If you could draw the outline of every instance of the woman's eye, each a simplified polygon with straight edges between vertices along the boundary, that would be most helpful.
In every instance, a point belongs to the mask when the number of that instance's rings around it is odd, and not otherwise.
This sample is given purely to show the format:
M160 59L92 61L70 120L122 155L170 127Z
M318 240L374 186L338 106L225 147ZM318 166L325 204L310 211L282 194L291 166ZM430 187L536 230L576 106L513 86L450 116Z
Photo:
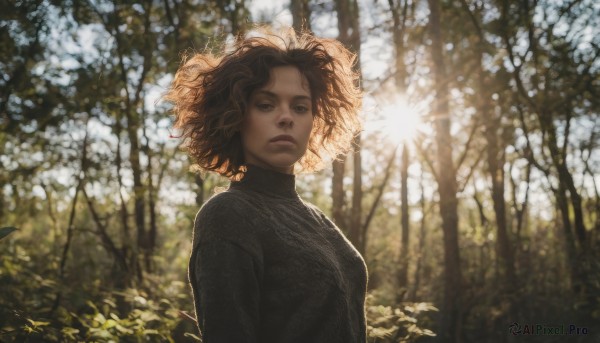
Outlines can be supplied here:
M298 105L294 107L294 110L298 113L305 113L309 111L309 108L307 106L303 105Z
M273 105L268 103L260 103L255 106L260 110L264 111L268 111L272 109L273 107Z

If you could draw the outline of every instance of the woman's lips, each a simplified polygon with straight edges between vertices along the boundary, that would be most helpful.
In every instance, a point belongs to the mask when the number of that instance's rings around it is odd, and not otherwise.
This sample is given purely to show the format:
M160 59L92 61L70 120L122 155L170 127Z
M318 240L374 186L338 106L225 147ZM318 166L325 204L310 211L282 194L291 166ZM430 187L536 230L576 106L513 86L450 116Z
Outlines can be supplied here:
M274 143L283 144L295 144L297 143L295 139L292 136L288 135L280 135L271 139L270 142Z
M269 143L276 145L277 146L285 146L292 147L296 144L288 140L276 140L278 141L273 141Z

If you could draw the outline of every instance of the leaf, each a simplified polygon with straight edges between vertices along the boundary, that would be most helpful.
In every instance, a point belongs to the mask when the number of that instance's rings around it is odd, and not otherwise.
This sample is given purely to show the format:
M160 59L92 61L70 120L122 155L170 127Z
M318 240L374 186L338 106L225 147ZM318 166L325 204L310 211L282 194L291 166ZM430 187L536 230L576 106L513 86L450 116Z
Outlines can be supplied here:
M118 324L115 320L111 319L108 319L103 323L102 328L106 330L114 327Z
M130 335L133 334L133 330L130 329L123 326L117 323L116 328L117 331L126 335Z
M188 337L200 342L202 341L200 337L192 333L190 333L186 332L185 334L184 332L184 337Z
M75 328L69 327L64 327L66 328L62 328L61 333L67 337L73 340L76 340L76 336L74 336L80 332L80 330Z
M0 239L2 239L9 235L10 234L18 229L14 227L2 227L4 228L0 228Z
M158 335L160 334L158 330L154 329L144 329L143 331L144 335Z
M46 326L50 324L50 322L36 321L35 321L31 319L27 318L26 320L35 328L42 326Z
M141 313L139 318L145 323L152 322L150 321L160 320L160 317L153 313L148 311L145 311Z
M110 299L103 299L103 302L108 305L112 308L116 308L116 306L115 302Z

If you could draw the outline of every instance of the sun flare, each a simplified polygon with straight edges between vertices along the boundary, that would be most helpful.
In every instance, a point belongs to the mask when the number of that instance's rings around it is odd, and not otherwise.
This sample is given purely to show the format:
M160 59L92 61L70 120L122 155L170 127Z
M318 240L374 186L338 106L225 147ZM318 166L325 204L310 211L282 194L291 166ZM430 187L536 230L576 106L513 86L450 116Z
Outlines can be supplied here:
M380 134L387 140L393 141L398 144L404 142L411 141L423 126L420 113L415 106L408 101L405 97L395 97L390 99L379 102L375 108L375 118L372 122L372 129Z

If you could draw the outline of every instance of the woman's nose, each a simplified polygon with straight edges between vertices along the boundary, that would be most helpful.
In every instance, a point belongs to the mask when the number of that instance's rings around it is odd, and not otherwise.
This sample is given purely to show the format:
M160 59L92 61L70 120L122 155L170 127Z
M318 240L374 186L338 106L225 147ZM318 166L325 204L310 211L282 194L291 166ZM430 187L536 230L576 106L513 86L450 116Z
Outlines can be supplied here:
M279 127L293 127L294 122L293 121L293 117L291 113L291 110L286 108L287 109L283 109L279 116L277 123Z

